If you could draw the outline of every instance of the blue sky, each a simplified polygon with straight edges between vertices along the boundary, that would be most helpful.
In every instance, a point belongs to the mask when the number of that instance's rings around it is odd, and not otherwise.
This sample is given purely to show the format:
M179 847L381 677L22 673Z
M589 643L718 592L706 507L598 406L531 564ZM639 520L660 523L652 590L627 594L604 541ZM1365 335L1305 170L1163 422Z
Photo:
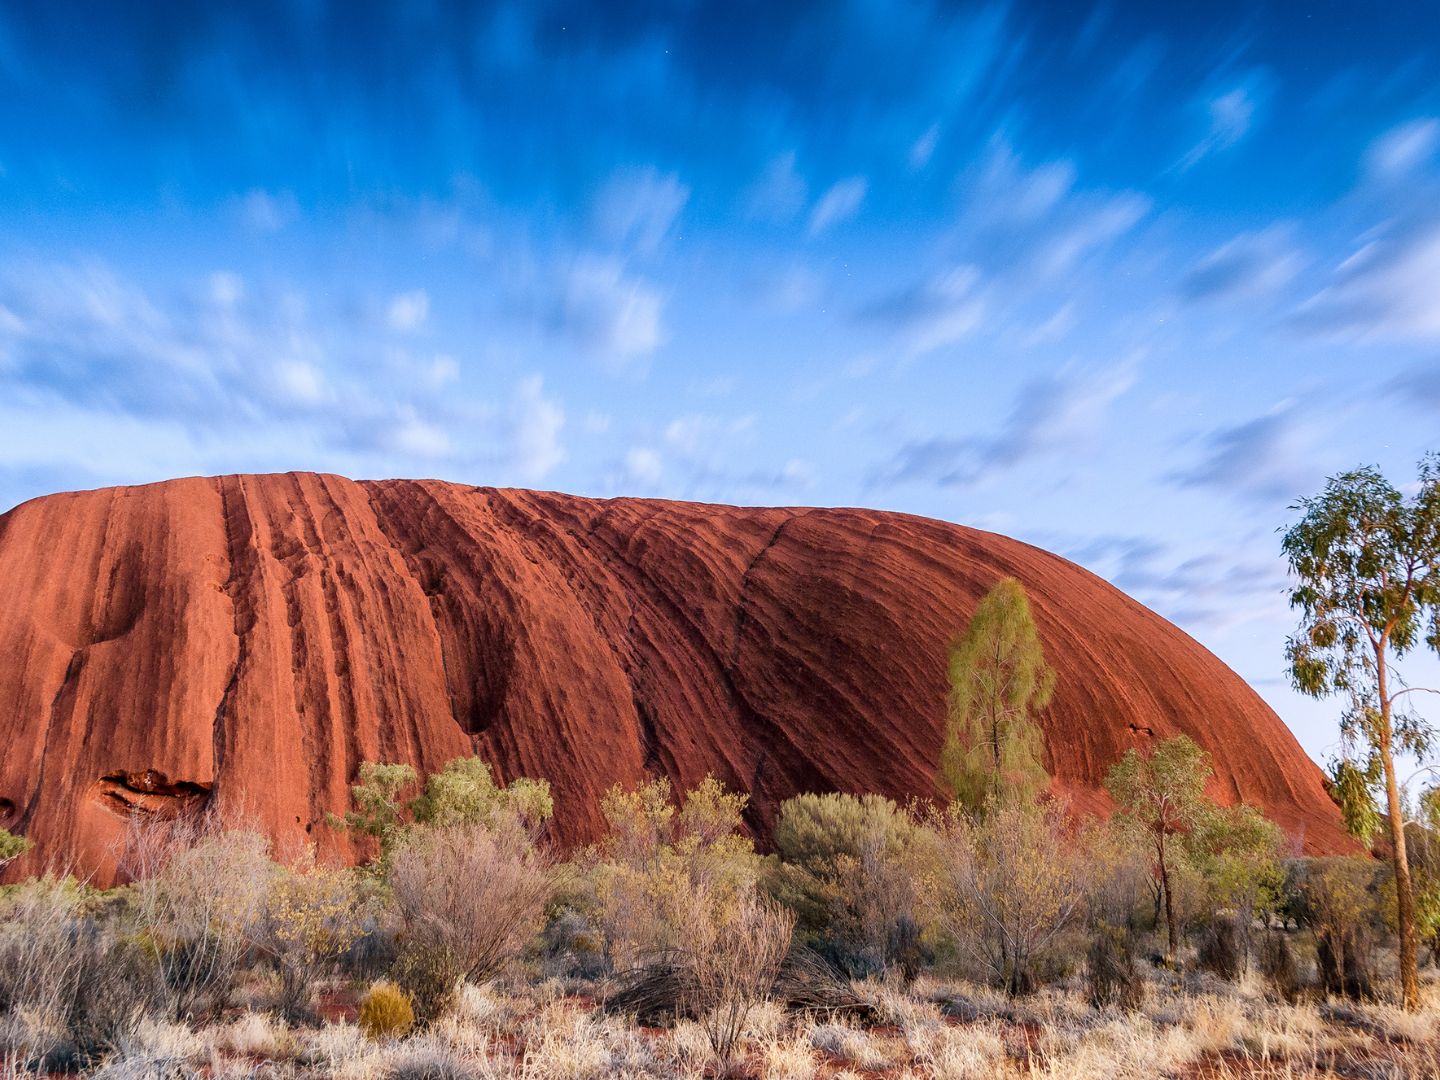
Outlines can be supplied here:
M1333 748L1335 707L1300 701L1283 680L1284 578L1276 534L1290 502L1339 469L1370 462L1407 481L1421 452L1440 447L1440 7L1429 3L1128 4L732 3L91 5L0 1L0 508L49 491L206 473L294 469L766 504L865 505L925 514L1006 532L1075 558L1185 627L1256 684L1319 759Z

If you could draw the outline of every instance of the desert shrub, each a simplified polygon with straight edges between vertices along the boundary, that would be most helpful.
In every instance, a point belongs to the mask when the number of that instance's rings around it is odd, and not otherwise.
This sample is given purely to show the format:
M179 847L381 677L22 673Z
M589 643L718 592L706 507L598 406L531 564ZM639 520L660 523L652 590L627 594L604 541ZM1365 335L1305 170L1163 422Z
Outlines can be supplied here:
M601 977L605 970L604 944L601 933L585 913L568 903L560 904L548 920L541 936L540 954L547 974L565 974L590 979Z
M171 1017L176 1020L213 1013L224 1007L247 952L274 867L269 858L267 842L259 833L220 829L212 819L149 819L136 815L131 817L120 861L121 870L136 881L130 888L130 915L146 956L155 967L155 978Z
M396 1049L388 1058L381 1074L385 1080L478 1080L484 1074L451 1048L437 1042L412 1040Z
M1122 928L1132 936L1141 927L1152 928L1158 920L1154 917L1157 892L1148 849L1138 831L1114 822L1090 828L1086 833L1086 850L1091 858L1086 878L1087 923L1093 928L1105 926Z
M1302 982L1294 954L1287 935L1282 931L1269 931L1264 935L1260 952L1261 971L1275 995L1287 1003L1292 1004L1299 1000L1302 989Z
M252 946L276 973L280 984L275 1009L285 1019L307 1019L311 986L338 962L360 934L364 923L363 903L350 870L320 865L309 855L295 866L276 866L268 878L251 933Z
M435 1022L454 1005L461 985L462 976L456 954L447 947L423 940L403 941L391 972L394 980L410 998L417 1025L427 1026Z
M93 1061L116 1046L118 1040L158 1005L146 960L136 942L119 931L113 912L106 909L104 899L70 880L48 877L29 881L0 893L0 1011L11 1014L8 1054L58 1072Z
M0 827L0 870L4 869L8 864L30 850L34 843L27 838L14 834Z
M476 826L491 828L517 823L531 832L537 831L553 814L553 802L548 781L519 777L507 785L498 785L488 764L479 758L457 758L447 763L441 771L428 776L423 790L410 807L416 823L435 827Z
M660 778L631 791L613 787L601 804L609 829L605 842L584 857L585 905L601 933L608 964L623 969L666 950L686 947L693 931L696 898L702 896L711 909L704 915L707 923L719 924L737 915L741 901L753 892L762 862L740 830L747 796L728 792L715 779L708 777L675 806L669 782Z
M1132 942L1128 934L1122 929L1102 924L1095 929L1086 958L1085 973L1085 988L1087 1001L1094 1008L1114 1007L1127 1011L1137 1010L1144 1002L1144 982L1135 962Z
M1376 867L1366 859L1350 857L1328 857L1308 860L1299 869L1295 882L1301 919L1314 932L1322 987L1325 993L1360 999L1369 999L1375 995L1374 954L1377 938Z
M770 887L774 894L796 912L802 940L856 977L896 970L912 979L926 956L922 941L915 863L923 832L910 815L881 795L805 794L782 803L773 841L782 863L771 874Z
M502 821L519 824L536 834L554 812L548 781L518 778L507 786L498 784L489 765L480 758L456 758L427 778L420 794L407 798L419 783L418 773L408 764L362 762L357 781L351 788L353 808L341 818L331 815L327 820L332 827L376 840L380 850L379 867L384 870L394 849L413 824L443 827L464 825L494 827Z
M742 902L735 918L717 924L701 922L689 953L699 1011L710 1048L722 1072L730 1072L736 1064L736 1051L752 1010L769 997L791 943L795 922L794 914L775 903L751 897Z
M699 1020L712 1054L721 1072L728 1072L735 1063L735 1055L753 1010L777 992L793 938L794 916L788 909L755 893L740 898L735 910L722 919L715 918L719 908L700 886L691 897L691 932L685 946L659 950L622 972L604 1004L607 1012L630 1015L642 1023L669 1023L681 1020Z
M498 972L503 965L518 955L543 927L546 907L555 891L555 872L550 858L534 846L528 833L513 820L507 823L417 827L396 845L391 857L387 880L402 923L402 949L419 951L433 958L446 953L455 978L480 981Z
M1287 842L1282 829L1251 806L1241 804L1231 807L1216 807L1205 813L1196 829L1184 841L1189 861L1198 874L1202 890L1202 906L1208 921L1206 939L1230 932L1215 929L1218 922L1230 922L1240 970L1248 964L1256 915L1277 908L1286 883L1282 856Z
M393 1039L405 1036L415 1024L415 1015L408 996L398 986L388 982L378 982L371 986L359 1003L357 1023L366 1036L372 1040Z
M1241 935L1234 918L1219 916L1209 922L1203 933L1197 955L1197 963L1200 968L1229 981L1238 979L1243 969L1243 961Z
M1075 833L1056 804L1028 805L1015 799L990 803L982 817L956 806L932 818L938 841L938 854L930 873L931 905L940 926L986 970L991 979L1011 995L1027 993L1035 988L1037 969L1058 962L1066 935L1083 915L1088 864L1083 836Z

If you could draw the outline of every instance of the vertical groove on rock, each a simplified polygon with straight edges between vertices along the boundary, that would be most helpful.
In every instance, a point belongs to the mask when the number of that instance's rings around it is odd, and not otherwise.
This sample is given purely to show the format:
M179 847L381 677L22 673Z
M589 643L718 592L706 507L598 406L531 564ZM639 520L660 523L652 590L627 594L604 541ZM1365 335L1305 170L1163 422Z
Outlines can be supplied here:
M221 499L228 564L226 579L222 588L231 602L233 631L236 641L236 657L214 713L212 728L213 778L211 799L218 800L222 789L227 745L227 722L236 690L247 663L249 636L256 622L249 580L256 571L256 554L253 542L253 525L245 495L243 477L217 477L216 487Z

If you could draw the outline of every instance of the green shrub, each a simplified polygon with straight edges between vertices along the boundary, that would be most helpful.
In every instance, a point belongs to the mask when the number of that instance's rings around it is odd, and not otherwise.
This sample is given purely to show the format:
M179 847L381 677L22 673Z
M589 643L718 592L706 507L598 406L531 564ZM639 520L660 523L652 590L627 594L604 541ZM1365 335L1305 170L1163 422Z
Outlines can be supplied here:
M1086 996L1090 1005L1095 1008L1115 1007L1127 1011L1138 1009L1143 1004L1144 983L1135 963L1132 944L1128 935L1121 929L1102 924L1096 930L1088 952L1085 971Z
M748 796L727 791L712 776L707 778L675 805L669 781L659 779L628 792L616 785L606 796L601 807L611 831L600 847L588 854L586 905L603 936L606 958L612 966L625 968L660 951L687 947L692 934L696 897L703 897L708 907L702 916L708 924L722 924L737 917L742 900L753 892L763 865L750 840L741 834L743 810Z
M343 818L328 814L327 823L332 827L379 841L381 869L385 867L394 848L414 825L447 827L465 825L492 828L513 824L536 834L553 813L553 802L548 781L518 778L507 786L496 783L490 766L479 757L451 759L440 772L429 775L419 795L406 799L420 781L415 769L405 764L362 762L357 783L351 787L353 807Z
M29 851L32 846L32 841L22 836L16 835L4 829L0 829L0 870L10 862Z
M775 845L782 861L772 876L771 890L798 914L798 929L804 941L855 977L896 969L909 976L921 960L915 858L925 832L898 805L881 795L804 794L783 802L775 831Z
M1293 1004L1299 999L1303 986L1294 955L1287 936L1283 931L1271 931L1266 933L1261 949L1260 958L1261 970L1276 995L1287 1003Z
M462 974L459 960L447 946L438 942L411 939L404 942L392 971L393 978L411 1001L415 1023L428 1027L454 1004L459 990Z
M357 1024L368 1038L376 1040L401 1038L409 1032L415 1023L415 1015L408 995L393 983L379 982L371 987L360 1001Z

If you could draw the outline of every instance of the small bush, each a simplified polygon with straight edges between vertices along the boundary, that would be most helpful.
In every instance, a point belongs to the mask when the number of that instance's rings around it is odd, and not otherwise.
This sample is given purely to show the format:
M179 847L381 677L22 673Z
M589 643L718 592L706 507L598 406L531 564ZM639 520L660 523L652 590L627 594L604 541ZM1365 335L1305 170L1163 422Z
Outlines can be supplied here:
M69 879L41 878L0 893L0 1008L14 1018L6 1038L5 1054L58 1072L92 1062L115 1048L119 1040L157 1006L155 986L141 945L115 931L112 913L101 910L101 899Z
M384 1080L479 1080L480 1072L450 1048L437 1043L420 1042L403 1045L393 1054L383 1072Z
M775 844L782 861L772 874L771 891L796 912L802 941L856 978L896 971L908 982L925 958L919 933L915 864L916 846L923 832L906 812L882 795L802 794L783 803L775 831Z
M294 867L278 867L270 874L251 933L251 941L257 953L271 965L280 979L276 1010L285 1020L309 1019L308 1006L310 991L317 980L335 965L361 934L364 920L363 903L354 886L351 871L318 865L311 858Z
M1229 981L1238 980L1242 969L1242 943L1234 920L1222 917L1212 920L1206 928L1198 951L1197 962L1200 968Z
M10 862L29 851L32 846L32 841L22 836L13 834L0 827L0 869L2 869Z
M702 1013L702 1024L721 1071L727 1073L737 1066L737 1051L751 1010L769 997L792 941L795 919L792 912L775 903L746 899L734 920L715 927L698 926L690 959Z
M549 857L535 847L524 828L503 824L489 825L416 826L392 850L388 881L402 921L406 947L422 949L431 959L447 955L458 977L480 983L518 956L543 927L546 907L555 890L555 877Z
M391 974L398 986L409 996L416 1024L429 1026L455 1004L463 973L459 961L446 945L410 939L403 944Z
M259 833L222 829L212 817L164 819L135 815L129 820L119 860L121 868L135 882L129 889L130 917L154 971L155 980L172 1020L217 1015L225 1008L247 951L274 866L269 857L267 842Z
M1352 857L1312 858L1298 870L1296 885L1300 916L1315 934L1321 981L1324 992L1357 1000L1373 998L1375 994L1374 957L1377 935L1376 869L1368 860Z
M1137 1010L1143 1003L1144 983L1135 963L1132 946L1129 938L1121 929L1102 925L1095 934L1088 952L1085 973L1086 1000L1094 1008L1114 1007L1127 1011Z
M359 1027L372 1040L394 1039L405 1036L415 1024L415 1015L408 996L399 987L387 982L379 982L372 986L361 1000L357 1020Z
M742 831L746 796L728 792L711 776L683 795L678 807L669 781L660 779L628 791L617 785L601 801L609 832L603 843L589 854L587 897L582 901L601 933L608 964L620 969L650 962L657 953L689 946L697 896L707 897L713 909L702 916L709 923L732 917L744 897L752 893L761 871L761 860Z
M939 926L1011 996L1032 993L1044 972L1063 969L1068 947L1066 931L1082 917L1090 867L1085 853L1086 837L1074 833L1058 804L1031 806L1009 798L990 803L982 816L953 807L931 819L938 841L938 856L932 871L932 903Z
M1266 934L1262 946L1260 959L1262 973L1276 994L1285 1002L1293 1004L1299 999L1302 985L1296 961L1287 936L1282 932L1271 932Z

